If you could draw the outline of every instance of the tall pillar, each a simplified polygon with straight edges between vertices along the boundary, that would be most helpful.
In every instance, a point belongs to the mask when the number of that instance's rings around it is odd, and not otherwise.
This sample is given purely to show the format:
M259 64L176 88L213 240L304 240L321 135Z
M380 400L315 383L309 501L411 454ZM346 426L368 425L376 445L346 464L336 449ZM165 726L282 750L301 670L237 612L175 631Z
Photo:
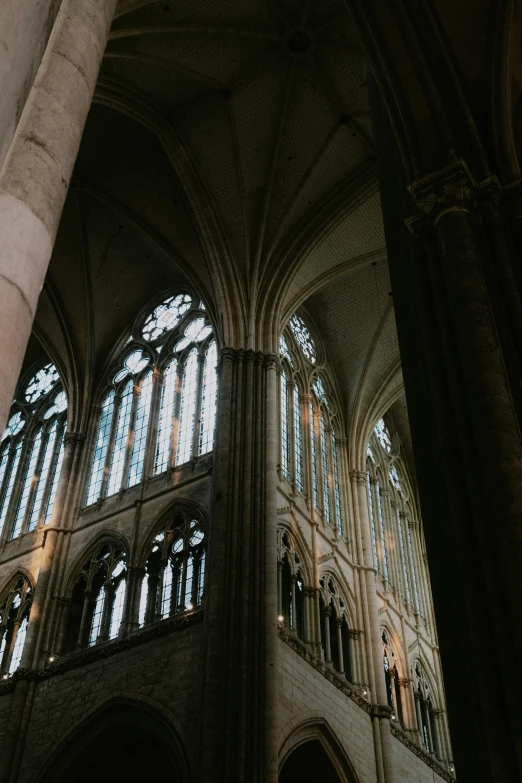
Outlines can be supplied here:
M202 781L216 783L247 779L253 783L276 783L278 778L277 665L278 634L276 493L277 489L277 435L276 378L277 356L226 348L221 351L218 415L214 453L212 530L209 542L205 616L207 652L203 725Z
M48 266L69 183L91 101L117 0L63 0L51 33L32 89L28 97L0 176L0 301L0 374L3 380L0 392L0 431L4 428L30 333L38 299Z

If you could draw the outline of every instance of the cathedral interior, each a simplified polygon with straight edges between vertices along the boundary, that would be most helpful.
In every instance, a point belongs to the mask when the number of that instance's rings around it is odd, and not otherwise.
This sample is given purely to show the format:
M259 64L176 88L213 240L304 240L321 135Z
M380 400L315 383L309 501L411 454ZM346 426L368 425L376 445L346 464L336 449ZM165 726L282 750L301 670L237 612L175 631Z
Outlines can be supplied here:
M148 779L188 783L520 783L522 779L522 694L518 672L522 650L522 59L521 0L32 0L3 0L0 9L0 653L0 783L104 783Z

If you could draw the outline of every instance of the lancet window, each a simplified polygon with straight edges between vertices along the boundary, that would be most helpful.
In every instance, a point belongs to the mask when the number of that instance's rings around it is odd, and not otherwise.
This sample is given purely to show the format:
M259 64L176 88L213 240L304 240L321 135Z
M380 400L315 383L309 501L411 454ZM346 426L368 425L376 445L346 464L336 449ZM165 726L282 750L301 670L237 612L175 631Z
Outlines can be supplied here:
M344 601L332 576L326 576L320 579L320 597L319 601L321 616L321 640L325 662L330 664L341 674L351 681L352 677L351 646L350 632L346 616L346 609Z
M119 543L114 541L104 541L99 544L84 561L76 577L67 608L65 641L63 652L68 653L117 638L122 624L127 572L127 560L125 551Z
M217 397L217 348L203 303L188 292L168 298L137 324L125 346L120 360L110 373L108 386L102 398L85 502L88 505L140 483L144 476L155 477L213 450Z
M0 534L9 539L32 531L38 526L49 522L55 499L63 456L63 441L67 420L67 397L62 387L58 372L50 362L36 372L29 381L21 384L11 409L8 423L0 442Z
M20 572L12 581L0 600L0 677L7 677L15 672L19 668L25 643L33 595L33 589L27 578Z
M281 477L292 484L294 491L310 497L312 505L322 516L326 524L336 528L339 535L344 533L344 517L338 432L343 428L335 409L325 370L319 370L319 354L314 340L303 319L294 314L280 340L280 352L282 365L280 389L281 457L280 469Z
M288 532L279 530L278 535L278 588L279 610L278 620L305 641L305 586L300 559L298 554L292 546Z
M161 530L154 538L147 558L141 587L138 623L142 626L180 613L192 611L202 606L205 581L206 536L202 521L188 511L176 511Z
M440 740L439 737L437 719L437 713L431 688L428 681L424 668L418 660L412 667L417 725L421 739L421 742L427 752L436 755L440 760L441 756Z
M387 582L394 585L401 595L403 601L422 616L423 612L418 577L420 565L418 552L417 527L412 510L411 490L400 455L392 445L392 439L386 424L382 418L376 426L367 448L367 475L368 505L371 528L373 557L377 573ZM388 555L388 549L395 551L395 570L392 570Z
M398 720L402 725L403 721L403 716L400 679L395 653L390 643L388 632L383 628L381 632L383 647L383 663L386 686L388 704L392 710L392 715L393 719Z

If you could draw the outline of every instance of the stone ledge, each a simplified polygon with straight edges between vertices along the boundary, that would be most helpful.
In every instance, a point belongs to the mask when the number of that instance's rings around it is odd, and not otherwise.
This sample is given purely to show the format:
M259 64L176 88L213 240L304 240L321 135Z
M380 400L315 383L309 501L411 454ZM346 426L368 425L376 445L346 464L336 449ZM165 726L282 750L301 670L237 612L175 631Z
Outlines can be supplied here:
M26 680L39 682L80 667L86 666L95 661L111 657L132 648L157 638L161 638L175 632L178 632L203 620L203 609L195 611L155 623L133 632L122 639L107 642L72 653L41 669L18 669L10 679L0 683L0 696L13 690L17 680Z
M410 750L430 767L441 777L449 783L455 783L456 778L437 760L409 738L400 726L392 723L391 728L392 734Z

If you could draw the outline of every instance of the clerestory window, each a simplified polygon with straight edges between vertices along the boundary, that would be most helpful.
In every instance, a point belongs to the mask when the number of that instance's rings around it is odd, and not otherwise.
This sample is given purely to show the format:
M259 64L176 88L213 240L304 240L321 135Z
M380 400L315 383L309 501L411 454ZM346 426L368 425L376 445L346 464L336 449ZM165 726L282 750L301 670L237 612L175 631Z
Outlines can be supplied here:
M60 381L59 375L54 365L49 363L36 372L29 380L20 385L11 409L8 423L0 442L0 534L7 538L14 538L32 531L38 526L50 522L55 499L63 456L64 437L67 421L67 398Z
M139 484L144 476L158 476L197 457L211 452L213 448L217 400L217 348L206 312L202 303L188 292L168 298L139 323L125 346L121 359L111 372L108 386L102 399L89 479L85 499L86 506Z
M303 319L295 314L280 339L280 352L282 364L280 380L280 413L281 477L290 482L296 492L310 496L313 506L322 516L326 524L336 528L339 535L344 533L343 495L341 487L341 471L338 433L342 426L331 402L332 397L324 374L316 369L319 355L313 338ZM303 378L311 379L304 383ZM305 465L305 453L308 459Z

